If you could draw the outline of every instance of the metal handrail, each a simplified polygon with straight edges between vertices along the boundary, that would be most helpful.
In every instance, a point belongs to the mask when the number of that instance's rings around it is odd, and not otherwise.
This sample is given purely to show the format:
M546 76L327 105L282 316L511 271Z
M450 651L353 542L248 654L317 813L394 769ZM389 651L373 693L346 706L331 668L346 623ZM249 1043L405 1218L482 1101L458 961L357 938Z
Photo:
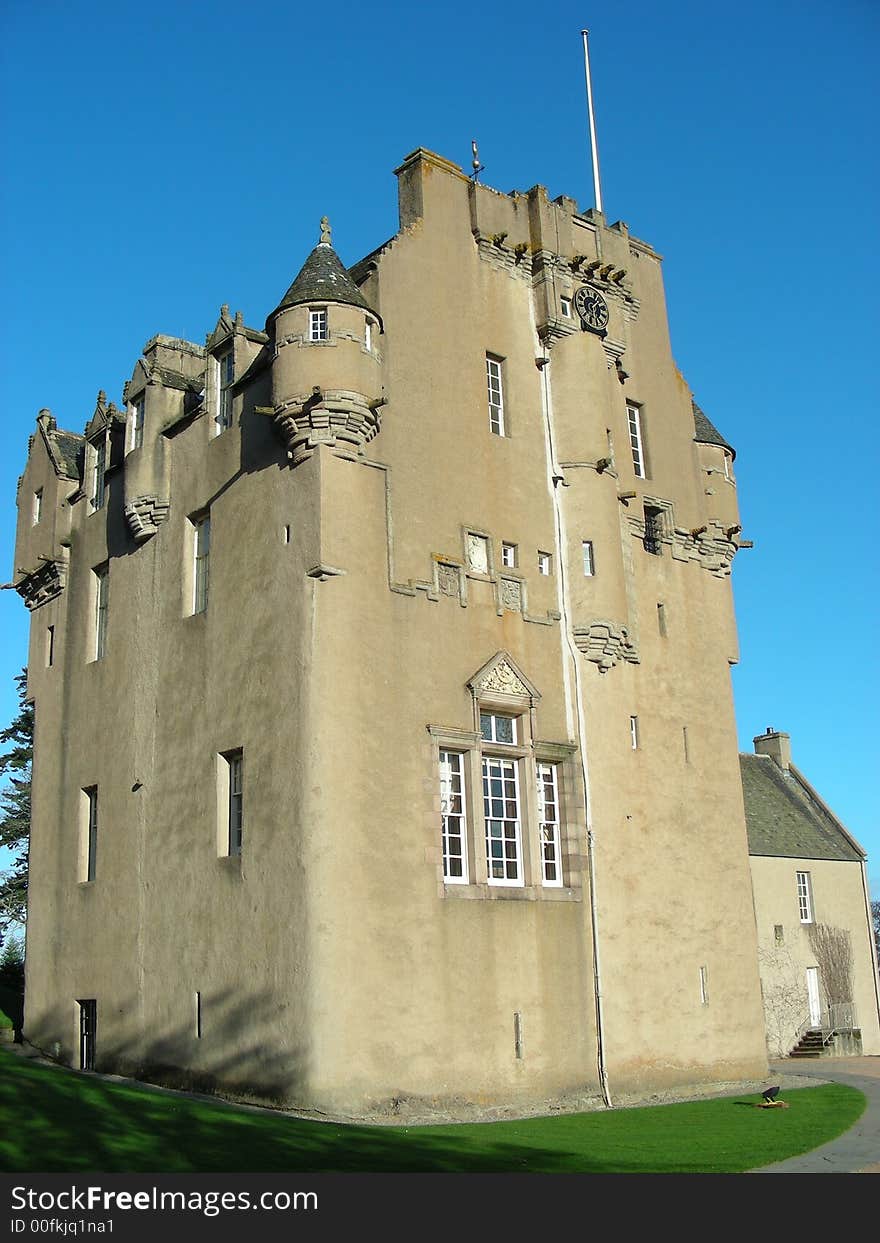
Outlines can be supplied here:
M853 1001L843 1003L834 1003L820 1012L819 1022L814 1022L810 1015L797 1029L797 1038L798 1042L808 1031L821 1032L824 1045L839 1031L851 1031L858 1027L856 1011Z

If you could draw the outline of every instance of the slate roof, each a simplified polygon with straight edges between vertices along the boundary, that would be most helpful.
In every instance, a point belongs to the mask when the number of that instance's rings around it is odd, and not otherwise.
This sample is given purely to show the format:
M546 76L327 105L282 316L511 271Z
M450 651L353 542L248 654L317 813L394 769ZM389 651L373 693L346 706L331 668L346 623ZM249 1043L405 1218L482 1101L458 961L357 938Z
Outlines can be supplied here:
M313 250L278 306L276 312L288 307L318 301L326 301L354 305L374 313L329 243L319 243Z
M80 463L84 441L83 437L75 433L56 430L50 430L48 436L54 450L58 465L66 476L72 479L78 479L80 475Z
M717 430L699 406L692 400L692 406L695 430L694 441L701 443L715 444L727 448L735 458L735 450Z
M860 861L864 858L840 824L826 809L811 797L808 789L795 772L784 772L771 756L739 754L745 806L750 855L849 861Z

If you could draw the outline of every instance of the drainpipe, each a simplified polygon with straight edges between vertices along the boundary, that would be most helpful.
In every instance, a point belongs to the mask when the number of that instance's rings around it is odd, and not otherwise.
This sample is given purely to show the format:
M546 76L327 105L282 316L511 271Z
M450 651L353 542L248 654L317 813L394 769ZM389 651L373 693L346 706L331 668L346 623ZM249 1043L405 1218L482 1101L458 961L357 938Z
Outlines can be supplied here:
M585 797L585 806L594 988L594 998L597 1040L597 1067L605 1105L611 1109L612 1103L605 1056L605 1040L598 911L596 894L597 882L585 722L583 711L582 676L578 652L572 637L568 593L568 578L565 554L565 528L559 489L565 485L561 469L557 463L553 433L552 404L550 385L550 360L545 353L540 364L542 383L542 405L544 417L548 467L548 483L554 511L555 550L559 572L558 600L562 630L574 673L578 752ZM536 333L539 349L542 343Z

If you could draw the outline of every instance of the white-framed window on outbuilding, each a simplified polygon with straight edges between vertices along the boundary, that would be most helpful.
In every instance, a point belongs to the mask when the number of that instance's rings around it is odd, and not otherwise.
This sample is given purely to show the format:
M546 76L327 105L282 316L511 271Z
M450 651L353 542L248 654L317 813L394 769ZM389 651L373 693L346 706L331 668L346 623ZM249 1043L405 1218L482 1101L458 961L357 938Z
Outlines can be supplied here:
M502 358L486 353L487 394L488 398L490 429L492 433L503 437L506 433L505 429Z
M468 884L467 825L465 794L464 754L441 748L439 755L440 767L440 790L442 833L443 881L450 884Z
M798 871L796 875L797 881L797 891L800 921L805 924L813 923L814 919L813 912L813 902L810 872Z

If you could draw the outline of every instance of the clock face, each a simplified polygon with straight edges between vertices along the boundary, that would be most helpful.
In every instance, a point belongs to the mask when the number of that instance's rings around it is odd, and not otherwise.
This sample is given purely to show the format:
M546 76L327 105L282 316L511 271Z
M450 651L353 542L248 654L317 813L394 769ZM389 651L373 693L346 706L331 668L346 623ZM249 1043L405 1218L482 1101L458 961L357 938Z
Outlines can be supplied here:
M575 307L585 327L597 332L603 332L607 326L609 318L607 303L599 291L589 286L582 286L576 291L574 299Z

